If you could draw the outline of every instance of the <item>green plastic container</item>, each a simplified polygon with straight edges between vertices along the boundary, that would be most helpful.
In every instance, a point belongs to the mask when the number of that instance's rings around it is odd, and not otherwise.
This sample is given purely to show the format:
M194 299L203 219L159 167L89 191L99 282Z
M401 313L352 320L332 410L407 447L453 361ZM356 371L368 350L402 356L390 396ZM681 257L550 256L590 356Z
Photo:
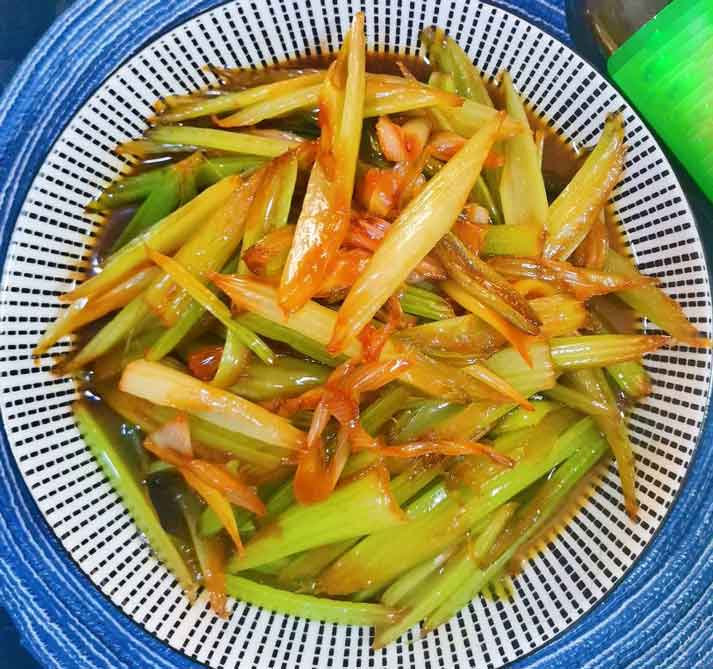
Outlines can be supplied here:
M610 57L607 64L610 76L632 103L684 165L708 197L713 201L713 0L674 0L624 42Z

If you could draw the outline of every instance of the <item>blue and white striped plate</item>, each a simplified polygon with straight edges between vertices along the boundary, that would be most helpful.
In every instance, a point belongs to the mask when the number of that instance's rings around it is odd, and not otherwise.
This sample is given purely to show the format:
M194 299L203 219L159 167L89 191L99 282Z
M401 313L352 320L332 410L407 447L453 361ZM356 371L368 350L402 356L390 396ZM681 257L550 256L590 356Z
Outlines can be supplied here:
M77 392L73 381L50 375L50 356L34 365L29 353L45 327L59 312L58 296L79 280L100 221L85 214L82 207L127 165L111 151L117 143L140 133L155 98L213 83L201 64L258 65L338 45L355 7L344 0L282 3L131 0L81 3L60 19L31 55L8 90L0 113L0 220L5 267L0 295L0 400L4 430L0 460L0 591L34 653L50 667L195 667L194 660L211 667L500 667L506 664L537 667L712 667L710 639L713 507L711 428L705 424L711 373L710 353L681 347L650 356L647 364L655 390L631 417L631 431L638 462L641 520L634 526L624 517L615 467L606 468L584 507L515 580L514 598L507 601L476 600L449 623L422 641L413 630L404 640L373 654L366 629L307 622L235 603L230 621L215 619L202 599L190 606L172 577L154 558L79 437L68 409ZM421 28L432 23L446 28L490 77L505 67L533 106L568 140L587 145L595 142L607 111L623 109L629 146L624 177L611 201L642 270L658 277L702 331L711 336L711 307L707 267L690 211L668 163L644 125L618 95L592 68L550 35L515 15L479 2L376 0L359 5L366 11L370 46L412 52ZM523 13L539 12L541 26L562 30L558 3L521 2ZM66 351L72 341L61 342L52 353Z

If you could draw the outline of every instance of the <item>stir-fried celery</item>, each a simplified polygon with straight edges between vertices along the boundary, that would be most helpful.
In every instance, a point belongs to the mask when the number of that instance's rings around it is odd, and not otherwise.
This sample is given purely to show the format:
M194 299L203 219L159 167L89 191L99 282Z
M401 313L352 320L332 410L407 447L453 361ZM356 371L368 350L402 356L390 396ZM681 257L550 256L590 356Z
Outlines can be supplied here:
M105 243L115 249L91 277L59 299L70 303L34 349L40 356L69 334L84 345L58 364L58 371L82 374L92 399L74 410L84 438L158 556L192 596L201 578L217 616L231 615L227 596L277 612L323 621L374 626L376 647L387 645L419 621L425 633L446 621L550 535L550 523L575 485L609 449L616 460L626 512L636 516L636 464L626 425L629 404L652 391L642 357L671 342L709 347L682 309L622 253L605 207L624 167L625 132L621 113L605 118L599 143L578 161L553 148L549 131L528 109L505 71L496 96L458 42L436 27L422 31L431 69L426 83L399 61L392 74L368 72L363 14L357 13L335 58L323 68L209 69L220 83L206 90L159 100L147 131L116 149L140 161L136 173L122 175L86 206L118 220ZM160 519L147 493L147 482L161 484ZM671 336L650 334L647 320ZM180 545L164 528L180 528Z

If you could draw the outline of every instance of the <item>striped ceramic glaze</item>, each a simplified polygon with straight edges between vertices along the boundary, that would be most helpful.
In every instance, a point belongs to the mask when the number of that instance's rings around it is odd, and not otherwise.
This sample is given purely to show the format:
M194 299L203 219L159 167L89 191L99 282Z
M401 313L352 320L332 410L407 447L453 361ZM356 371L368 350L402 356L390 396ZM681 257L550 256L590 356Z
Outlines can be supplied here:
M354 7L345 2L304 3L294 0L284 3L228 2L203 13L189 3L165 3L175 14L153 2L122 2L122 11L98 2L66 19L74 35L92 34L99 44L53 35L46 40L78 51L63 70L55 55L39 52L33 55L43 88L26 67L8 98L7 114L27 113L4 120L0 160L12 170L2 192L6 262L0 299L2 411L6 438L3 463L7 508L3 510L3 591L14 613L20 616L23 588L31 600L23 627L45 659L54 644L77 666L184 666L190 657L211 667L451 667L498 667L534 651L584 616L580 624L531 658L542 666L623 666L636 659L643 667L661 652L646 641L652 603L669 601L665 587L684 599L697 590L692 562L706 561L710 547L686 529L693 518L705 529L710 508L696 505L695 490L705 490L704 452L670 522L679 523L656 540L666 548L653 548L597 611L584 615L611 590L644 551L672 506L689 468L705 416L710 382L710 355L682 347L651 356L647 364L655 391L632 415L631 430L639 468L640 522L633 526L623 514L615 469L606 469L586 505L514 581L514 596L508 601L477 600L428 638L420 639L415 630L383 651L371 652L369 630L308 622L236 603L229 621L218 620L208 610L205 597L188 605L171 575L154 558L79 437L68 408L77 393L73 381L50 376L50 355L34 365L28 353L60 308L57 298L80 278L101 221L85 215L82 206L127 166L111 152L114 145L141 132L153 99L213 82L200 66L208 61L228 66L259 65L337 47ZM570 50L521 18L482 3L385 1L365 3L368 42L377 49L413 53L422 26L442 25L459 41L488 76L508 68L520 90L565 139L587 146L595 142L607 111L624 110L629 151L624 175L611 201L642 270L658 276L703 332L711 333L708 276L698 236L682 192L652 136L613 89ZM689 571L659 572L679 543L686 543ZM66 607L66 616L53 619L49 632L36 628L42 606L54 612ZM23 479L47 524L43 526L18 490ZM103 80L125 56L130 38L149 43ZM43 160L43 141L58 138ZM69 339L53 349L58 354L73 346ZM82 107L71 106L77 94L87 98ZM152 636L183 654L170 654ZM83 63L95 56L97 72ZM700 658L711 649L700 640ZM127 20L152 26L126 27ZM38 99L21 100L18 90ZM171 22L178 26L156 38ZM9 462L14 459L22 479Z

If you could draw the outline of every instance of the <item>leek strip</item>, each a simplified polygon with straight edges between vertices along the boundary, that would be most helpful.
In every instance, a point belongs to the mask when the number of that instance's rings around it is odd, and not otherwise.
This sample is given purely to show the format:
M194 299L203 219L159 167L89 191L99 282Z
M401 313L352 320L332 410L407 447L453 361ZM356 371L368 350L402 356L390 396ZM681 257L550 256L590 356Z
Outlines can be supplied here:
M140 360L130 363L124 371L119 386L121 390L163 406L167 406L187 412L215 425L279 447L293 450L303 448L304 434L295 428L285 419L272 413L261 407L224 390L215 388L188 375L157 363Z
M350 340L355 337L406 279L410 273L450 228L461 210L477 178L483 163L500 127L502 117L498 116L464 145L464 146L409 204L390 228L364 271L353 285L339 312L329 350L338 351L344 350Z
M260 584L246 578L228 574L226 578L227 591L230 596L246 603L283 614L295 616L311 620L348 625L372 626L389 622L396 615L393 611L379 604L347 602L294 593Z
M110 483L122 500L140 531L144 534L156 556L172 572L186 592L192 597L197 587L192 575L168 533L164 530L145 488L131 472L122 456L120 447L114 444L89 407L81 403L74 406L74 415L80 432L92 454L98 462Z
M235 189L242 181L238 175L223 179L168 216L114 254L106 262L101 273L87 280L72 291L61 298L65 301L72 301L108 290L120 282L137 267L148 260L147 245L162 253L172 253L180 247L196 229L200 225L231 196Z

